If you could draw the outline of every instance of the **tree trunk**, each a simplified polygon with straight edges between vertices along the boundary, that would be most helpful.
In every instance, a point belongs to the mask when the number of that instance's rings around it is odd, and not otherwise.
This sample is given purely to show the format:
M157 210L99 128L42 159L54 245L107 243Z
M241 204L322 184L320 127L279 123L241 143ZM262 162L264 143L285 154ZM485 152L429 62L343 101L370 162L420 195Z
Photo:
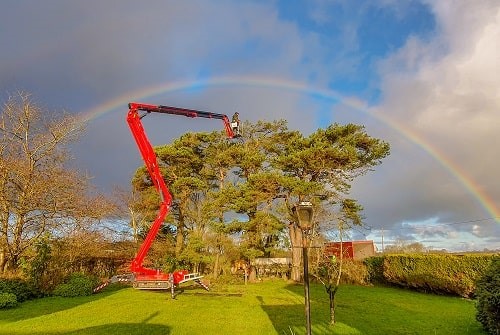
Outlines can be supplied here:
M330 289L329 295L329 299L330 317L330 324L334 325L335 323L335 295L333 291L331 290Z
M0 250L0 274L6 273L5 272L6 268L7 260L5 249L1 249L3 250Z
M291 280L298 282L302 281L303 274L302 267L302 231L297 227L290 223L289 228L289 234L291 246L292 254L292 261Z
M184 232L183 225L184 224L180 223L179 224L177 227L176 241L175 252L176 257L178 258L183 250L184 246Z
M20 260L19 254L15 254L11 253L7 263L7 269L14 272L18 270L19 268L19 258Z
M249 273L247 273L248 281L253 282L255 282L257 278L256 273L256 268L252 266L249 266L248 269L244 269Z
M183 250L184 250L184 226L185 228L184 221L184 217L182 209L179 209L179 213L178 220L176 227L177 232L176 237L175 254L176 258L178 258Z
M221 253L220 248L217 248L217 251L214 264L214 268L213 273L214 279L217 279L219 274L219 265L220 255Z
M329 300L330 318L330 324L333 325L335 324L335 296L338 289L338 287L334 287L336 288L329 288L328 290L329 296Z
M128 207L131 220L131 224L132 228L133 238L136 245L140 244L139 243L138 232L138 227L137 225L135 212L131 206Z

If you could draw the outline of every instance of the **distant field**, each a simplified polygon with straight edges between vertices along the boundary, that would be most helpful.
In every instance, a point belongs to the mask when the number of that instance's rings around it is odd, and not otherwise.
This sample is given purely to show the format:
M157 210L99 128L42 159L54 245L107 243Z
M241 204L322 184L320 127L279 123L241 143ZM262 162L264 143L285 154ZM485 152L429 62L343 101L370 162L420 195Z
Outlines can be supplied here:
M110 289L90 297L68 298L52 297L26 302L14 309L0 311L0 334L38 334L87 334L91 335L110 334L124 335L129 334L161 335L172 334L281 334L305 334L302 286L279 281L269 281L263 283L217 287L209 293L197 288L188 288L173 301L167 292L138 291L131 288ZM313 334L484 334L475 318L474 303L460 298L429 295L391 288L346 286L341 287L337 300L337 323L333 328L329 324L328 297L321 285L311 285L311 313Z

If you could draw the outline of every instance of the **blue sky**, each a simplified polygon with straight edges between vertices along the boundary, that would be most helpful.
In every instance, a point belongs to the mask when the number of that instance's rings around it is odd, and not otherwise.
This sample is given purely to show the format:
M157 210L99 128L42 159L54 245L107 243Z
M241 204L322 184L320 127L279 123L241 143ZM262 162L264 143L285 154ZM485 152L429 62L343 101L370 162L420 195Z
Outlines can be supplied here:
M415 1L404 1L385 5L380 2L372 1L279 1L279 17L284 20L295 23L303 36L313 35L325 49L321 54L308 54L302 62L306 65L311 62L320 60L322 64L339 63L330 67L337 70L334 76L329 77L327 83L330 88L347 95L355 94L360 96L372 103L376 103L380 94L377 82L381 80L377 72L377 62L404 45L409 36L417 36L422 39L429 38L436 28L434 17L428 5ZM314 81L314 73L310 79Z
M3 100L18 90L31 92L36 100L49 109L64 109L84 116L100 110L100 116L91 120L86 134L73 149L75 165L92 176L97 187L105 192L115 185L126 186L141 160L125 122L128 101L134 101L207 110L231 115L237 109L242 117L251 121L286 119L291 129L298 129L306 135L333 122L363 124L371 135L391 143L392 154L374 171L356 180L351 193L363 205L368 229L353 233L353 238L372 238L380 245L382 229L386 244L396 240L417 241L435 249L476 250L500 248L500 179L497 172L500 159L495 143L500 143L500 8L498 0L360 0L260 1L222 0L150 1L113 0L61 1L9 0L3 2L0 14L0 96ZM165 144L185 132L217 129L219 125L195 119L151 117L143 122L154 144Z

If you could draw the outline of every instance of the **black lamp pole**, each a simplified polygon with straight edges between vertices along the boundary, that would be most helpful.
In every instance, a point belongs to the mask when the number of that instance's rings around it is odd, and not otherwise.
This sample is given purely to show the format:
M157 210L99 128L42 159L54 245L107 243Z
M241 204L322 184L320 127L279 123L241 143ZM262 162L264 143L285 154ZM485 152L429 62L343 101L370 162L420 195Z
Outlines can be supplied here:
M305 305L306 327L306 334L311 335L311 328L310 307L310 303L309 284L308 261L308 251L306 243L307 243L307 239L305 235L305 231L303 231L303 254L304 276L304 287Z
M312 229L313 221L313 208L312 203L308 202L301 202L293 208L294 211L297 217L297 223L302 232L303 261L304 281L305 310L306 324L306 334L311 335L310 301L309 283L308 262L307 236L308 232Z

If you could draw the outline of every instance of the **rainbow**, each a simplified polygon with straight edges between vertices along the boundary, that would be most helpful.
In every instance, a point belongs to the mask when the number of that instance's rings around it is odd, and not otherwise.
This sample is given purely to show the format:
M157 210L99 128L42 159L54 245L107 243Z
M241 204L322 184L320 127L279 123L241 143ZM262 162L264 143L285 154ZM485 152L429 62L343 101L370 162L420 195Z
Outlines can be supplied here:
M468 175L464 170L450 159L441 151L408 127L380 113L377 113L362 102L358 100L345 97L333 90L316 88L302 82L286 79L244 76L245 77L236 76L232 77L218 77L207 80L191 80L171 82L144 88L120 95L82 113L83 120L90 121L119 108L123 109L128 103L157 95L196 88L220 86L236 86L265 87L293 91L303 94L309 94L313 96L325 98L342 104L353 109L369 115L380 121L426 151L430 155L457 179L463 186L481 205L497 223L499 223L500 212L495 203Z
M130 102L166 93L202 87L225 86L233 85L255 87L270 87L299 92L303 94L311 94L342 102L343 104L358 110L365 109L362 104L354 100L350 100L331 90L317 89L303 83L290 80L260 77L220 77L208 80L186 81L179 81L171 83L166 83L137 90L123 94L105 102L83 113L83 117L85 121L90 121L99 117L118 108L122 108Z

